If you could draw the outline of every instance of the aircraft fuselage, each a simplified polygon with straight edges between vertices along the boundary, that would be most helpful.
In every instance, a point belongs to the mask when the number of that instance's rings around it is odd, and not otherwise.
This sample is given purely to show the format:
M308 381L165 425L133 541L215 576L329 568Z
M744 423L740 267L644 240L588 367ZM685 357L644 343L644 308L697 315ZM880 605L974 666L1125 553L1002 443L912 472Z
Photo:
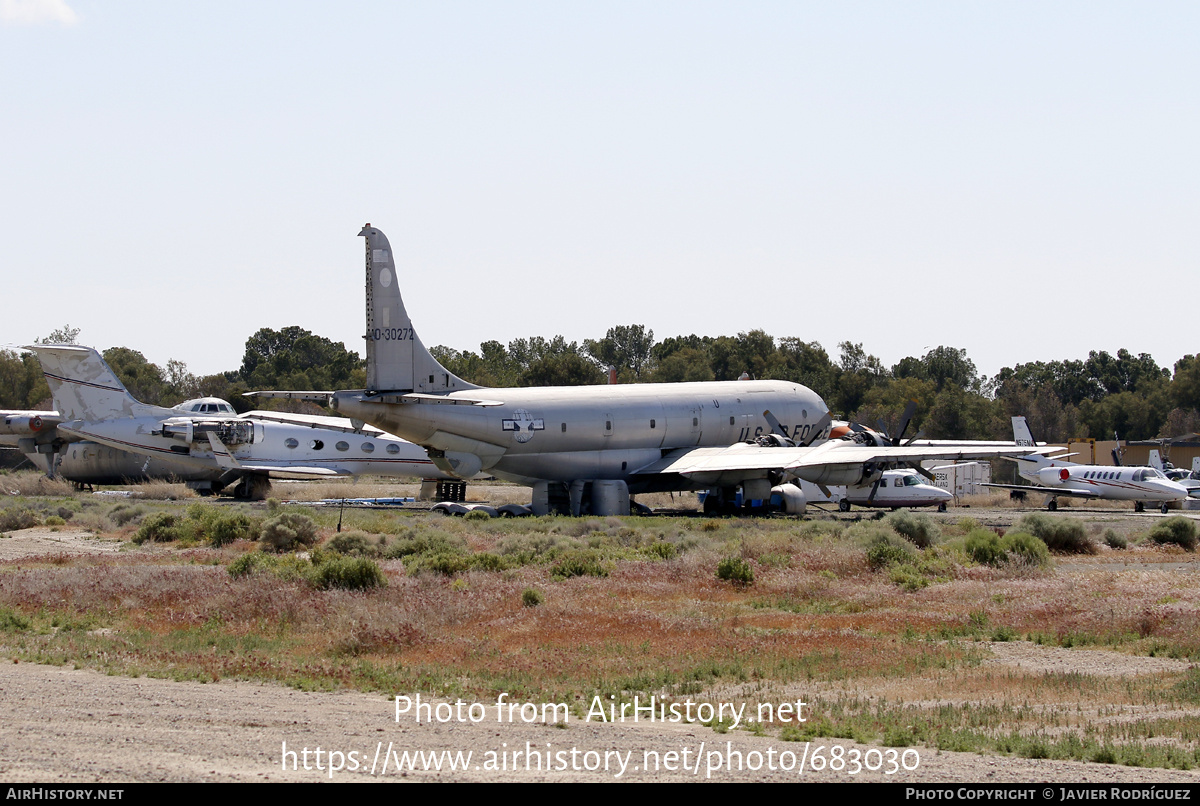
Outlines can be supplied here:
M763 413L769 410L792 440L808 442L827 408L815 391L783 380L535 388L478 389L445 395L445 399L480 400L494 397L500 405L398 402L398 395L338 392L333 401L341 414L359 419L425 447L442 469L459 474L482 469L504 479L525 483L582 479L622 479L676 448L728 445L760 436L773 430Z

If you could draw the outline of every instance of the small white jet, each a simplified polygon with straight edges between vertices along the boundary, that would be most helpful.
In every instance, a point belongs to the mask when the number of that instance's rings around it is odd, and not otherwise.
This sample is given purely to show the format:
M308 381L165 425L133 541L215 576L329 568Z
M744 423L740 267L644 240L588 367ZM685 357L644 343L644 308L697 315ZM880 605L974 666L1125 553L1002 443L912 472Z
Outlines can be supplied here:
M67 451L88 451L83 445L92 443L141 456L143 462L153 460L168 473L185 479L190 475L216 479L217 489L234 483L236 497L261 499L267 495L271 477L329 477L366 474L446 479L420 447L367 426L357 427L347 419L256 411L239 416L227 402L212 397L189 401L173 409L144 404L133 398L96 350L79 346L38 344L27 347L38 355L58 412L57 432L80 442Z
M1039 454L1016 457L1019 475L1045 490L1045 507L1051 511L1056 511L1059 497L1134 501L1135 512L1142 512L1146 502L1159 503L1162 512L1166 513L1170 502L1183 500L1188 497L1188 492L1183 486L1166 478L1164 474L1152 467L1128 467L1079 464ZM1024 416L1016 416L1012 418L1015 440L1018 445L1036 447ZM1031 491L1030 485L1012 485L988 483L983 486L1025 491Z

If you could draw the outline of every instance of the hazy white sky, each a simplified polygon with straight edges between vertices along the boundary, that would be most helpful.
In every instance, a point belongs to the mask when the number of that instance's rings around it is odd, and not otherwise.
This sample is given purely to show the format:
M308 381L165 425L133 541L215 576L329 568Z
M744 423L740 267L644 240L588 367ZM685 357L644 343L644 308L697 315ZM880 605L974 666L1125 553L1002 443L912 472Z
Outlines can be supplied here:
M645 323L659 339L680 334L730 335L750 329L821 342L835 356L840 340L858 341L889 364L941 344L964 348L986 374L1021 361L1084 357L1090 349L1149 351L1163 366L1195 351L1192 292L1200 271L1200 5L1193 2L616 2L140 2L133 0L0 0L0 265L6 288L0 343L22 344L70 322L88 345L133 347L160 364L177 357L198 375L238 367L246 338L258 328L296 324L360 350L363 325L361 225L369 220L389 235L400 262L406 301L424 342L474 350L484 340L535 335L598 338L614 324Z

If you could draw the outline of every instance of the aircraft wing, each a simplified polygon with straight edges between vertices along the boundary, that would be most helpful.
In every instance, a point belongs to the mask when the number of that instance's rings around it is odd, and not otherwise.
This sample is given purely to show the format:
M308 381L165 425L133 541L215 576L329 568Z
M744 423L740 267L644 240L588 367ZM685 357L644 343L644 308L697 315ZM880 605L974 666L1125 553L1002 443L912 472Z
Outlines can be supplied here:
M503 401L470 397L411 392L407 393L383 393L374 398L386 403L432 404L452 405L497 406L503 405ZM265 390L243 393L244 397L274 398L315 402L324 405L329 405L335 393L319 391L293 391ZM367 393L361 393L364 397Z
M1102 497L1099 492L1061 487L1051 487L1036 485L1015 485L992 483L981 483L980 486L991 487L1060 496L1087 498L1098 498Z
M765 471L775 471L817 483L847 483L827 478L832 473L852 474L865 471L869 465L877 469L907 466L927 460L956 461L1024 455L1050 449L1031 448L1027 446L974 444L965 442L935 446L865 446L851 441L832 440L815 447L779 447L742 443L724 447L677 449L659 460L636 471L637 476L676 474L691 478L700 483L731 482L740 474L749 479Z
M248 461L240 461L234 458L232 454L214 432L208 432L207 436L215 458L219 466L232 470L239 470L244 472L286 474L306 476L318 476L325 477L343 475L349 475L348 471L339 471L327 467L292 465L274 465L266 462Z

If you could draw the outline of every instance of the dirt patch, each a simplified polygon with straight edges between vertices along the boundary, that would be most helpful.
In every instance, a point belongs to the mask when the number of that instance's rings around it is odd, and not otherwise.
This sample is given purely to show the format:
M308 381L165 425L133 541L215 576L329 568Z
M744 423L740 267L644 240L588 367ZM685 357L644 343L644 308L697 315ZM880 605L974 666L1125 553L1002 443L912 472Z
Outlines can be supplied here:
M1028 674L1061 673L1079 673L1102 676L1130 676L1146 674L1173 673L1185 672L1192 664L1186 661L1167 658L1137 656L1097 649L1069 649L1045 646L1023 641L993 642L989 644L993 657L983 663L1018 668Z
M5 662L0 665L0 745L21 750L7 755L0 781L328 781L329 751L340 753L346 768L331 775L337 781L407 778L464 781L581 781L644 780L972 782L1200 782L1200 772L1141 768L936 751L928 748L874 748L839 739L819 739L809 745L735 731L722 735L699 724L585 722L574 717L564 729L543 724L496 724L494 703L486 704L487 719L479 723L416 724L406 716L395 722L394 704L378 694L302 692L277 686L227 682L208 684L112 677L93 672ZM768 770L766 758L778 767L822 746L827 757L834 744L848 751L894 753L916 769L872 772ZM413 751L472 754L464 769L450 771L442 755L443 769L395 771L395 757ZM390 745L393 760L385 773L381 763ZM508 769L487 769L490 759L500 766L502 758ZM719 760L723 768L708 771Z
M55 529L50 527L38 527L10 532L0 540L0 561L19 559L36 556L61 554L76 555L108 554L120 551L121 541L97 537L88 531L67 526Z

